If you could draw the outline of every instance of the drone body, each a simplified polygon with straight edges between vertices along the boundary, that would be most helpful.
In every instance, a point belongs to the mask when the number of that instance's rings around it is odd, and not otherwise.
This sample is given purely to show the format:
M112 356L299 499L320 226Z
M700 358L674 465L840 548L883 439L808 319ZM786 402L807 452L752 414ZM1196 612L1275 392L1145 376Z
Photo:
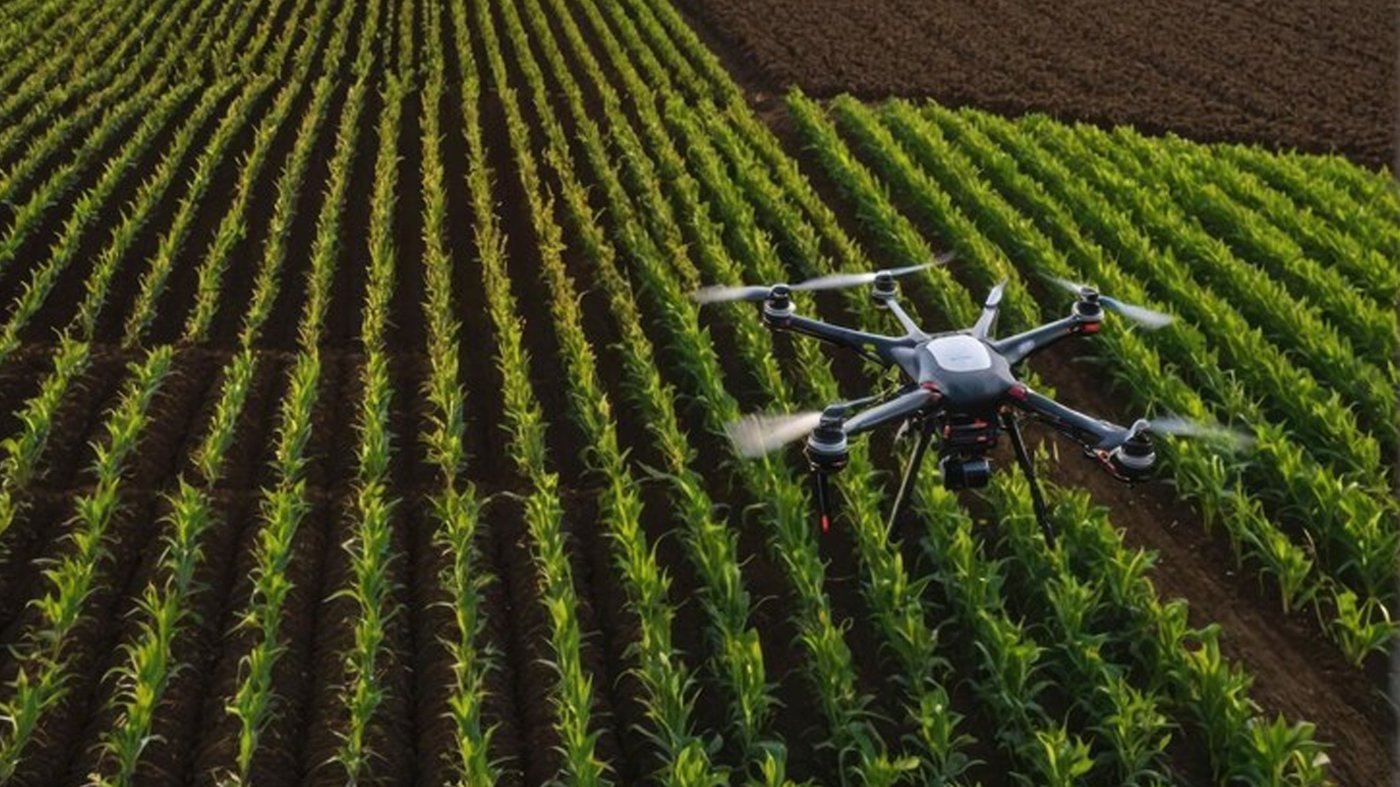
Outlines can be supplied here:
M829 524L827 477L846 466L849 456L849 438L891 424L918 435L890 516L891 525L906 500L928 448L936 441L944 485L952 489L985 486L992 471L987 456L1003 432L1009 434L1020 465L1028 477L1037 515L1048 537L1051 533L1033 466L1019 431L1020 416L1041 421L1077 443L1113 477L1128 482L1147 477L1155 461L1150 432L1201 435L1220 431L1177 420L1138 421L1128 428L1085 415L1034 391L1017 378L1016 369L1026 358L1067 337L1098 333L1106 308L1153 328L1169 323L1169 316L1116 301L1088 287L1060 281L1078 296L1068 316L1010 337L992 338L1005 283L993 288L976 323L970 328L935 334L923 332L897 301L894 277L929 267L925 265L875 273L833 275L795 285L705 288L694 295L702 303L735 300L762 302L763 321L770 329L812 337L856 352L880 365L899 369L906 385L891 394L829 405L823 411L789 416L745 419L730 429L740 454L758 455L805 436L804 452L813 473L823 529ZM906 332L901 336L886 336L843 327L798 315L791 298L793 292L845 287L871 283L873 300L897 319Z

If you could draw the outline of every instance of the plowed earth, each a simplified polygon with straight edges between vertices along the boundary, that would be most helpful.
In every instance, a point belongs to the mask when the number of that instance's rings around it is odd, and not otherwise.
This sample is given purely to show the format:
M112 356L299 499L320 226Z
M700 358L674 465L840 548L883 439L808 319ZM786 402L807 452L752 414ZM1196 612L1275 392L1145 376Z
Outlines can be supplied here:
M1395 137L1397 14L1392 4L1376 0L1291 0L1277 4L1252 0L1164 0L1135 3L1088 0L1040 3L993 0L683 0L683 4L743 66L777 89L796 85L817 97L847 92L863 97L915 96L1013 114L1039 110L1063 119L1132 124L1148 132L1172 131L1200 141L1240 140L1316 152L1337 152L1373 168L1392 163Z

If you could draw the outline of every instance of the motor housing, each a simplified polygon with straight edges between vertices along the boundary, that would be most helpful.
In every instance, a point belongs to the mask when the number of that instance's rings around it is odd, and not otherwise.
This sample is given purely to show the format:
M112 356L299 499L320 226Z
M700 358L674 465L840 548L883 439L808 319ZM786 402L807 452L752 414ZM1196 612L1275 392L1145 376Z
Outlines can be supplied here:
M826 473L840 472L849 462L849 445L839 417L824 416L818 427L809 436L803 451L813 472Z
M1155 450L1149 438L1142 434L1138 434L1109 452L1108 459L1115 473L1127 480L1134 481L1143 479L1150 475L1156 460Z

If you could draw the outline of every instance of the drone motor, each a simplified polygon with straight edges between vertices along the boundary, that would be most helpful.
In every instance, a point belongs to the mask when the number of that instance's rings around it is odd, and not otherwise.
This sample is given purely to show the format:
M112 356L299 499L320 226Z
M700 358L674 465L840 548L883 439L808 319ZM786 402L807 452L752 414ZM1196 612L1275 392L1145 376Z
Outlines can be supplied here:
M1142 480L1149 475L1155 463L1156 457L1152 442L1144 435L1140 433L1108 452L1108 460L1114 472L1123 479L1131 481Z

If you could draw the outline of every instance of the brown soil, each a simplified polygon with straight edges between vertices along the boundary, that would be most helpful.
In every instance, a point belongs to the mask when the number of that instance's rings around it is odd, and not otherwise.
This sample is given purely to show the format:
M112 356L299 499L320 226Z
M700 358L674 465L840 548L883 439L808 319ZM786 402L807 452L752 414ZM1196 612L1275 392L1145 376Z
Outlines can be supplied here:
M1069 119L1133 124L1148 132L1169 130L1200 140L1245 140L1318 152L1336 151L1374 168L1392 163L1395 139L1397 14L1392 4L1377 0L1261 2L1253 0L1116 3L1105 0L1072 0L1056 3L888 0L680 0L717 43L730 68L764 89L798 86L819 97L845 92L871 98L895 95L935 98L951 105L967 104L1010 114L1038 111Z

